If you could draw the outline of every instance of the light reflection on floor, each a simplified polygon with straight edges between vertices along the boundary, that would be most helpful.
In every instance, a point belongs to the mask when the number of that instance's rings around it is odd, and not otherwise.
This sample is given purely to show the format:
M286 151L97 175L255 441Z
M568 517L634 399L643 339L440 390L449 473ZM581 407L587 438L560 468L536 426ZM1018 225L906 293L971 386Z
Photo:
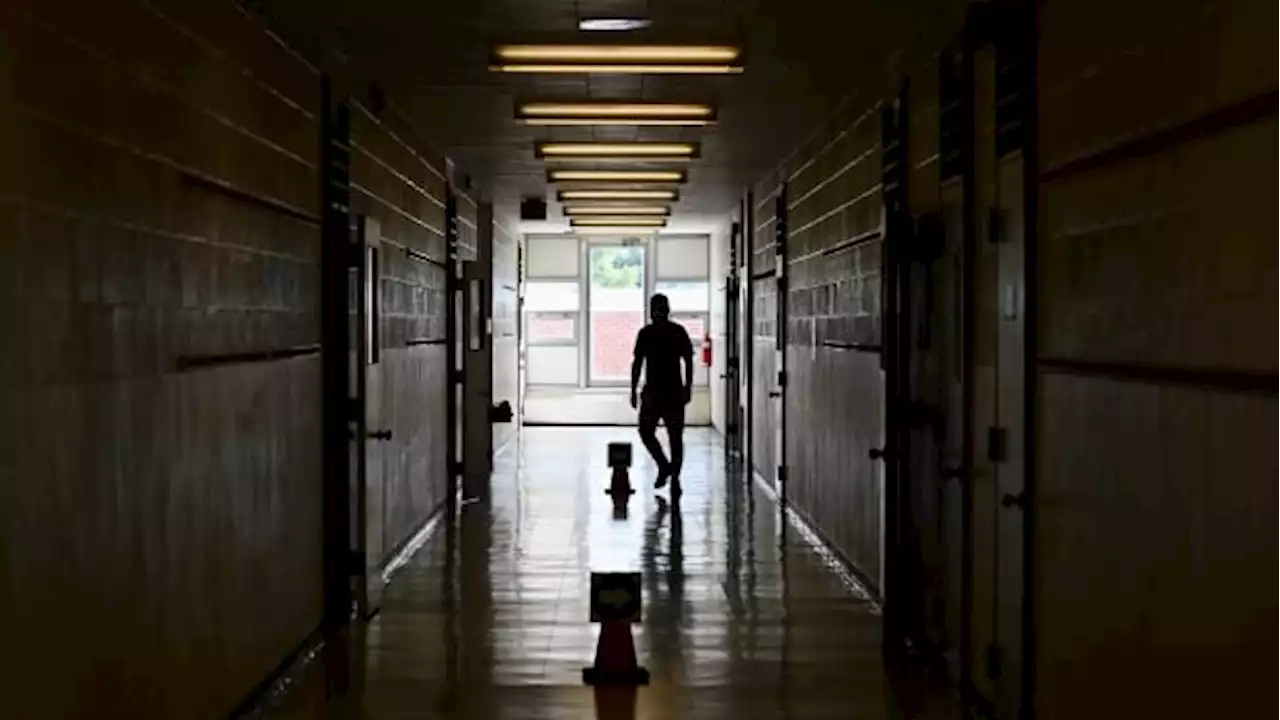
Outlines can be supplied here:
M516 450L499 459L489 499L466 507L456 527L443 526L389 585L381 614L341 642L334 642L274 711L273 717L390 718L809 718L947 717L950 701L906 697L910 713L890 690L879 655L880 619L867 602L852 594L796 533L779 533L774 504L739 476L726 483L722 450L711 430L688 431L683 498L675 505L651 487L653 471L631 429L528 428ZM593 656L597 628L588 623L588 584L590 571L642 571L644 612L635 634L641 662L652 672L652 684L634 691L616 688L597 693L582 684L581 669ZM626 520L614 520L604 456L608 441L632 441L636 449L635 487Z

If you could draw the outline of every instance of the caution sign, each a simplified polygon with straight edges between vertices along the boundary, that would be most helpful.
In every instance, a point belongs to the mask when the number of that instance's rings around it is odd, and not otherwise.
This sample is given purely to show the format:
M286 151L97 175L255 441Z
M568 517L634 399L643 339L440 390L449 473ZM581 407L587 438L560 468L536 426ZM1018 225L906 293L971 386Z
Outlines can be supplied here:
M641 620L641 575L637 573L592 573L590 583L590 621L599 623L622 621L637 623Z
M607 457L608 467L613 468L629 468L632 463L632 447L630 443L624 442L608 443L608 452Z

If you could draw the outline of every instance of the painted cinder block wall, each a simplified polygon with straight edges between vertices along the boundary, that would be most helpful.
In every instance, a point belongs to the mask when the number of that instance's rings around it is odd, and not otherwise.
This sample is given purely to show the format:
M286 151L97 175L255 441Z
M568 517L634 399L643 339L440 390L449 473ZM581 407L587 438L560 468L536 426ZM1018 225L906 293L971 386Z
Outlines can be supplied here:
M16 0L0 7L0 328L12 343L0 366L0 611L12 626L3 645L16 658L0 675L4 712L19 717L223 717L319 625L322 613L318 173L320 77L317 69L230 1ZM384 405L393 433L383 470L389 500L383 549L396 547L438 504L444 493L444 347L412 341L443 339L443 270L408 258L406 246L442 261L445 162L390 112L379 118L359 107L353 109L353 210L377 217L382 229ZM295 356L264 362L200 364L202 358L288 350ZM475 204L460 200L464 244L475 235Z
M1037 327L1034 475L1036 479L1033 589L1035 713L1041 717L1243 714L1268 703L1277 614L1275 597L1277 228L1274 218L1276 134L1275 6L1245 2L1104 3L1049 0L1039 3ZM860 252L794 264L791 288L789 458L791 500L866 576L876 578L879 560L878 479L865 451L877 445L882 413L877 355L811 346L811 338L840 337L875 348L877 293L845 293L843 284L875 286L876 244L868 241ZM848 104L766 177L753 179L756 201L756 268L772 267L772 191L786 179L791 197L792 256L821 249L872 221L857 214L863 203L878 210L873 173L859 182L859 128L872 127L860 149L878 143L878 116L858 119L911 80L912 213L937 211L937 54L961 28L965 3L942 3L930 15L882 16L871 45L882 50L880 61L847 73L852 85ZM754 457L760 474L772 478L774 413L765 397L773 378L773 284L769 279L756 281ZM975 648L992 639L990 582L999 549L988 532L975 559ZM978 316L996 312L994 297L978 299ZM859 325L861 307L873 310Z

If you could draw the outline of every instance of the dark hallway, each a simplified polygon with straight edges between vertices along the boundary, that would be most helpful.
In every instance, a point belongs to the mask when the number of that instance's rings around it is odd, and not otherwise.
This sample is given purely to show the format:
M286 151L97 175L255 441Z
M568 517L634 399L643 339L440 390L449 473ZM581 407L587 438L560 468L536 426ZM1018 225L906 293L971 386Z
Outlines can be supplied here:
M921 718L1242 717L1269 713L1277 633L1277 230L1270 163L1277 149L1276 5L1256 0L471 0L6 0L0 3L0 331L12 339L0 362L0 616L10 621L0 673L0 717ZM637 433L637 332L651 322L681 341L673 408L688 426L681 489L662 487ZM603 637L592 576L638 572L639 615L631 629L650 684L594 694L581 675ZM626 516L610 506L609 442L633 449Z

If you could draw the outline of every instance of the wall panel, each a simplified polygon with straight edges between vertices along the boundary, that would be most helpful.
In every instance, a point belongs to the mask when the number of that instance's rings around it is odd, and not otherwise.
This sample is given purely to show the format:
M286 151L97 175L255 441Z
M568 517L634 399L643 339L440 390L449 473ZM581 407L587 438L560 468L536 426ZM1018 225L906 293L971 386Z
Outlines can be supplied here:
M1039 77L1041 132L1039 293L1038 524L1035 538L1038 690L1035 707L1041 718L1072 717L1085 709L1085 697L1109 697L1109 713L1250 714L1268 708L1277 614L1275 595L1277 226L1274 217L1276 135L1274 7L1248 2L1205 3L1188 1L1118 7L1092 2L1050 2L1042 9ZM1169 693L1168 687L1215 687L1215 693ZM1090 43L1079 43L1079 30L1092 27Z
M230 3L55 2L7 2L0 17L0 327L13 342L0 371L0 538L0 609L13 625L5 646L24 659L0 675L5 711L18 717L223 717L318 625L321 616L320 377L318 309L318 202L316 106L319 77ZM229 362L229 355L295 350L295 358L262 362Z
M445 500L448 441L446 422L446 322L445 217L446 169L443 157L433 152L399 124L393 109L378 116L357 102L352 109L352 212L376 218L381 225L381 405L385 428L392 431L392 439L383 443L383 552L394 552ZM460 200L460 233L474 239L475 204Z

